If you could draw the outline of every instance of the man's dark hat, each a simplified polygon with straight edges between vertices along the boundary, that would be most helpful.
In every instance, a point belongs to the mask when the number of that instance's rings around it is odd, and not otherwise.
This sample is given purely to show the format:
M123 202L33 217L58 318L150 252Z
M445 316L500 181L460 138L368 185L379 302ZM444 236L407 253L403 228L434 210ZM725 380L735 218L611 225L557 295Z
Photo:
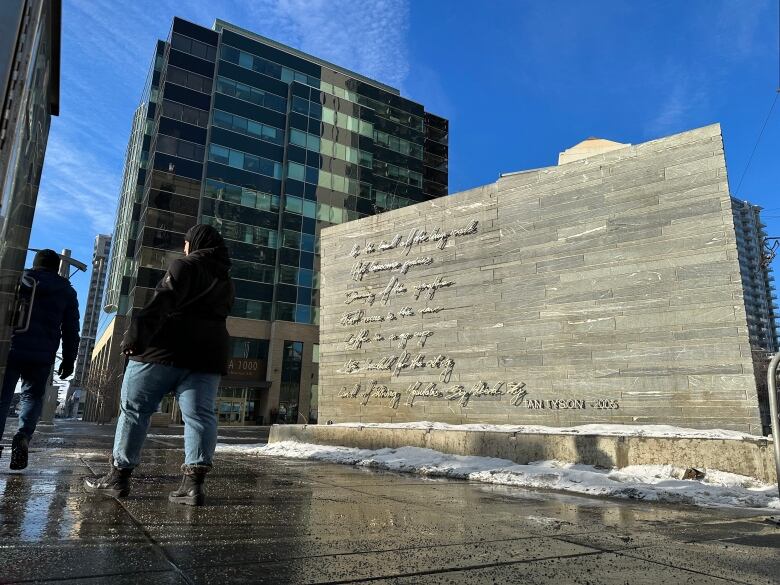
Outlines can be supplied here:
M37 252L33 261L33 269L41 269L53 272L58 272L60 263L60 257L54 250L48 249L42 249Z

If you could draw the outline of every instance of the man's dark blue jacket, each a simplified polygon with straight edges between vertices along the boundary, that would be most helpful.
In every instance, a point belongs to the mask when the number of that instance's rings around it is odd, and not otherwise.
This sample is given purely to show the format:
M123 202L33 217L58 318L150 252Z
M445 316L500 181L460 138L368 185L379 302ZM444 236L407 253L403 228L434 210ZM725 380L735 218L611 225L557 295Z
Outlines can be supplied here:
M62 362L71 364L75 363L79 342L79 315L77 295L68 280L53 272L36 269L24 273L37 281L37 286L31 314L29 329L23 333L13 333L11 343L10 356L19 360L40 363L53 364L62 337Z

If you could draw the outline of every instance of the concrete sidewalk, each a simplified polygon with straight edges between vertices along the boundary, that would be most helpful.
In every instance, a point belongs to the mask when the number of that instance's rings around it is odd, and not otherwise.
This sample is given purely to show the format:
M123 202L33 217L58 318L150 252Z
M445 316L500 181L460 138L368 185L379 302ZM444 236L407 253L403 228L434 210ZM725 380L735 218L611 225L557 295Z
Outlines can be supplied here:
M780 573L780 529L745 511L700 509L596 499L463 482L436 480L327 464L220 454L208 483L210 505L192 509L167 503L167 492L177 486L182 458L180 428L153 429L129 498L120 501L84 493L81 477L106 471L113 427L60 421L37 435L32 447L30 468L20 473L8 472L9 451L0 460L0 583L287 583L629 583L775 583ZM220 429L221 442L259 443L267 438L267 429L240 427ZM5 445L15 429L8 428Z

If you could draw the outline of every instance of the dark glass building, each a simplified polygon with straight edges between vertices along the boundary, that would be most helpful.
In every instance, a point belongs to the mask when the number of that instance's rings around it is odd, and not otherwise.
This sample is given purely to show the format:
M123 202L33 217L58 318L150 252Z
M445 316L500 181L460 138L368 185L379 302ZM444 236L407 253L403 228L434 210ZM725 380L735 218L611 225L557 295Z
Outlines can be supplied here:
M61 0L3 0L0 4L0 380L3 376L13 328L12 323L16 299L16 287L24 267L35 210L52 116L59 116L60 78Z
M222 233L230 246L237 299L229 327L235 341L230 373L223 381L218 408L222 423L312 422L316 420L319 301L319 235L321 228L448 194L448 122L400 95L398 90L217 19L211 30L175 17L168 41L159 43L143 100L134 121L117 221L106 307L124 316L147 303L170 261L183 253L184 233L197 222L212 224Z

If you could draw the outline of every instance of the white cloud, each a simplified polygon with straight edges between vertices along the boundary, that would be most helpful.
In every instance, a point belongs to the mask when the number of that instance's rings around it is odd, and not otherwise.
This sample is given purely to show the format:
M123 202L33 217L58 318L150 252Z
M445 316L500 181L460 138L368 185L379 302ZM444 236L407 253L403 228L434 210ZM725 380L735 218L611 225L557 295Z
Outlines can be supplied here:
M268 0L252 4L253 30L263 35L392 86L401 87L409 72L409 59L406 38L409 28L409 4L404 0L379 0L369 3L352 0Z
M36 207L36 221L48 221L67 222L75 230L83 231L82 237L92 239L95 233L109 233L113 227L114 214L118 197L120 177L103 165L91 150L90 143L71 139L66 135L59 133L51 136L48 144L43 179Z
M68 247L77 248L81 242L91 242L97 232L111 233L119 195L125 149L129 137L133 112L141 96L157 38L166 38L175 15L209 28L217 17L391 85L401 86L409 70L406 41L409 25L409 8L407 0L381 0L368 4L347 0L312 0L259 0L249 3L234 0L187 4L173 0L121 3L110 0L70 0L64 5L61 92L61 115L53 120L37 207L34 235L47 236L56 232ZM63 222L68 222L68 230L63 230Z

